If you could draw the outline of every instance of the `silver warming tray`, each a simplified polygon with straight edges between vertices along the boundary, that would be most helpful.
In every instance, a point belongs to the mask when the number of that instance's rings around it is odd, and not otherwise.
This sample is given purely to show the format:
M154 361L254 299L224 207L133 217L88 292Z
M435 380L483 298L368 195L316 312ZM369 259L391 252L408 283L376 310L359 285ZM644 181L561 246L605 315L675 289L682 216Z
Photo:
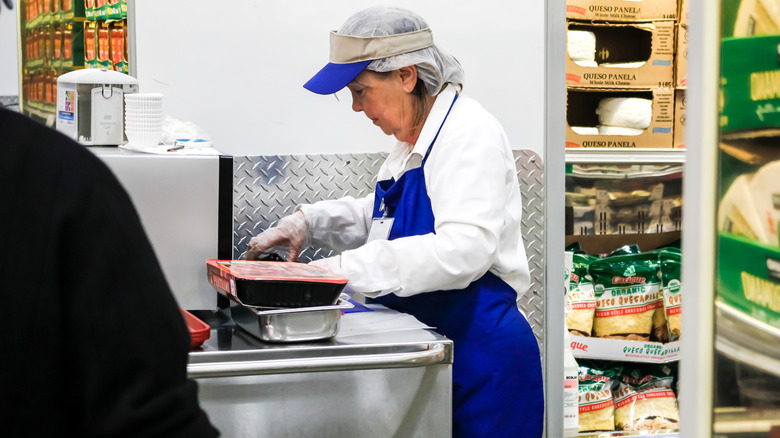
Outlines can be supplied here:
M343 310L355 307L345 299L339 299L337 303L333 305L299 308L277 308L273 309L241 305L233 302L230 309L232 317L236 324L246 331L264 341L281 343L311 341L333 338L338 332L339 323Z

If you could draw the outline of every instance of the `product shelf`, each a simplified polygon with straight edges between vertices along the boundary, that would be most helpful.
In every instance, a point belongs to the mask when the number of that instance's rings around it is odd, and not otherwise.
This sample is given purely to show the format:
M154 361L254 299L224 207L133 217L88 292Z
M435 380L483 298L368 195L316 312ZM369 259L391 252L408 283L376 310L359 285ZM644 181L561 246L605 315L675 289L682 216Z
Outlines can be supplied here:
M645 436L651 436L655 438L679 438L679 431L667 429L660 429L658 430L626 431L603 432L593 433L581 433L577 435L580 438L605 438L622 437Z
M627 149L605 148L577 148L575 149L566 149L565 156L566 163L632 163L636 164L643 163L685 163L685 149Z
M722 302L716 302L716 340L715 345L718 351L736 361L750 365L763 371L780 377L780 351L777 347L780 342L780 329L776 327L757 320L742 312Z
M571 336L571 347L575 358L608 360L615 361L651 363L663 363L676 362L679 358L679 340L667 343L635 341L577 336Z
M718 436L725 438L732 437L736 438L748 436L771 436L771 432L780 427L780 409L772 408L721 407L715 407L714 412L713 432Z

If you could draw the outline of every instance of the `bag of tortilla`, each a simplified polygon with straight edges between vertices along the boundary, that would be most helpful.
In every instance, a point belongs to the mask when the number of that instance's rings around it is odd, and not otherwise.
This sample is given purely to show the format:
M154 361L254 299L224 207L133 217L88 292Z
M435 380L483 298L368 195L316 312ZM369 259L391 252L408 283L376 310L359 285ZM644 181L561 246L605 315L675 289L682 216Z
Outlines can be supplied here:
M591 336L596 304L593 283L588 274L588 266L592 260L598 259L583 253L573 253L572 270L569 282L569 291L566 297L566 326L571 334L581 336Z
M578 417L580 433L611 431L615 430L614 405L612 390L616 376L621 372L621 367L604 367L581 365L579 369L579 381L578 385L579 399L579 408Z
M661 284L658 274L659 270L658 255L650 252L637 254L610 256L591 262L588 267L588 272L593 280L596 305L594 316L594 335L598 337L645 341L649 340L656 308L661 307Z
M631 431L661 429L679 429L679 415L676 395L672 389L673 379L671 368L666 364L659 365L637 366L631 369L626 369L618 376L617 383L614 393L615 415L615 424L616 430Z

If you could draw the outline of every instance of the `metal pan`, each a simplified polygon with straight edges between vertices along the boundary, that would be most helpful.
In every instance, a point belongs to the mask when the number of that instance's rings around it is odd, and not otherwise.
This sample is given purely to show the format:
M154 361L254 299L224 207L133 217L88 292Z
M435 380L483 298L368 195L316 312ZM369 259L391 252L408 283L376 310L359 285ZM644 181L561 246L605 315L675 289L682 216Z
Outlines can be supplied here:
M332 338L337 334L339 322L343 310L353 308L352 304L345 300L341 299L334 305L299 308L268 309L234 304L231 308L231 314L237 325L254 336L264 341L279 343L313 341Z

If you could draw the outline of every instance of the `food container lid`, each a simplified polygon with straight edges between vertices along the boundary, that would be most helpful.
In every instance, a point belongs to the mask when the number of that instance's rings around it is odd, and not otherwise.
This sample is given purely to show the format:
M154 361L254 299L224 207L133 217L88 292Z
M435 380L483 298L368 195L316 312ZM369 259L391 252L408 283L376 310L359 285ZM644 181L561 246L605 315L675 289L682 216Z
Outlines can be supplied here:
M237 279L275 281L293 281L323 283L346 284L349 280L318 267L304 263L290 262L262 261L228 260L207 259L207 263L231 275Z
M183 309L180 309L190 332L191 338L191 347L192 349L200 347L206 340L210 338L210 326L189 312Z

